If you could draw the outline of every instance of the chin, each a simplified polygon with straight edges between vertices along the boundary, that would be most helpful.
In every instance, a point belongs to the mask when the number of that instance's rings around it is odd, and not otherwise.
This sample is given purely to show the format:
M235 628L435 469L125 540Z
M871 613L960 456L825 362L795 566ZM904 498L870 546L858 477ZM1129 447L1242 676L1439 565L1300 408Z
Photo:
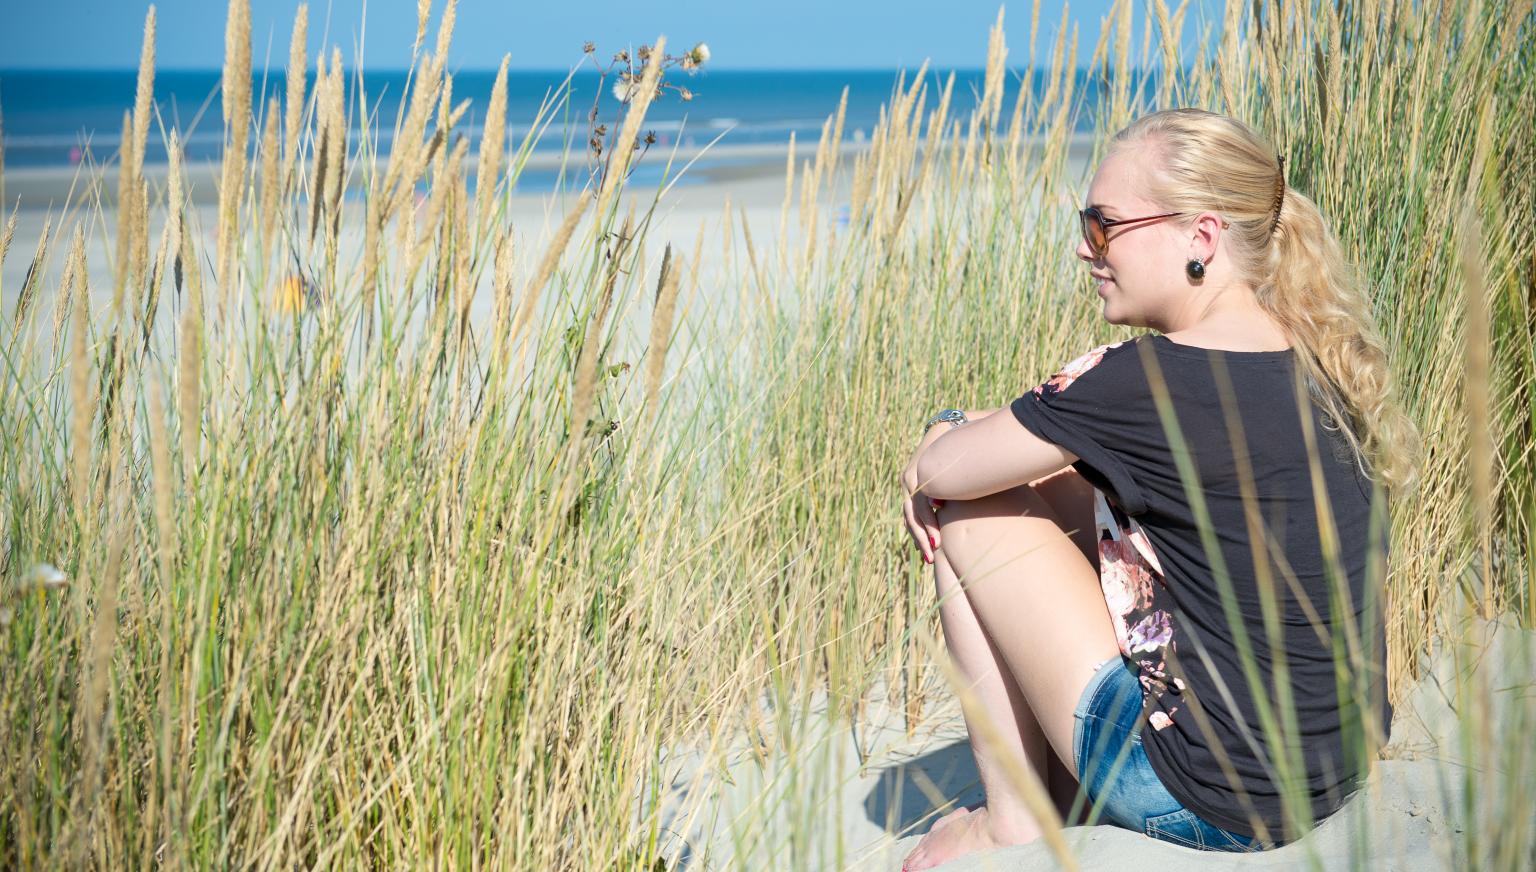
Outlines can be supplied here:
M1145 319L1137 313L1125 311L1122 301L1110 297L1110 299L1104 299L1101 314L1106 322L1117 326L1138 327L1145 327Z

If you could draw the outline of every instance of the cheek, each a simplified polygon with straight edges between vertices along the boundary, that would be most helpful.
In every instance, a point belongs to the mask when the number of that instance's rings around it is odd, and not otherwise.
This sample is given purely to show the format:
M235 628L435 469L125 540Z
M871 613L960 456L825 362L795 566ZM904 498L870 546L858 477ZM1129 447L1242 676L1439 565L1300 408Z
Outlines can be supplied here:
M1168 243L1158 240L1159 244L1149 244L1150 233L1147 238L1139 239L1117 251L1111 246L1109 266L1119 286L1128 291L1153 288L1165 284L1172 271L1180 267L1170 260Z

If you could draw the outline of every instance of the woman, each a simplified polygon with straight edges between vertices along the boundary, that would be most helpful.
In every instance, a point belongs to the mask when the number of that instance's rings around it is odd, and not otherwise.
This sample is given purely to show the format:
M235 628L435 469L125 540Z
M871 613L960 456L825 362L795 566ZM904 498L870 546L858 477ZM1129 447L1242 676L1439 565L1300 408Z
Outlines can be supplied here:
M1108 322L1154 330L1092 349L1001 409L936 414L903 476L908 529L934 573L948 650L980 704L965 715L987 804L942 817L907 858L905 869L925 869L973 850L1031 841L1042 832L1009 772L1032 771L1066 820L1104 821L1199 850L1254 851L1289 843L1337 809L1366 775L1389 726L1381 595L1386 555L1386 498L1413 486L1420 448L1414 427L1393 398L1384 350L1363 292L1313 201L1285 185L1283 161L1257 133L1229 116L1178 108L1143 116L1114 136L1088 190L1077 255L1090 266ZM1004 737L1000 748L979 741L986 733Z

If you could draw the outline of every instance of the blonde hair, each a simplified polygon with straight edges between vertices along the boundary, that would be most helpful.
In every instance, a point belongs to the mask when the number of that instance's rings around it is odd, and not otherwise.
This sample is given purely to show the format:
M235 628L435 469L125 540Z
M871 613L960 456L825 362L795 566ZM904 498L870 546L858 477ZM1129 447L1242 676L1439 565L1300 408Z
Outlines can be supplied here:
M1225 246L1236 274L1254 287L1257 301L1288 333L1310 393L1325 415L1324 426L1340 430L1368 478L1381 482L1392 496L1412 490L1417 484L1423 449L1418 430L1396 398L1385 348L1356 267L1347 258L1314 201L1285 183L1279 154L1264 138L1239 120L1197 108L1175 108L1141 116L1111 137L1106 154L1134 151L1142 154L1146 181L1140 194L1168 211L1218 211L1230 224ZM1192 215L1174 220L1192 224Z

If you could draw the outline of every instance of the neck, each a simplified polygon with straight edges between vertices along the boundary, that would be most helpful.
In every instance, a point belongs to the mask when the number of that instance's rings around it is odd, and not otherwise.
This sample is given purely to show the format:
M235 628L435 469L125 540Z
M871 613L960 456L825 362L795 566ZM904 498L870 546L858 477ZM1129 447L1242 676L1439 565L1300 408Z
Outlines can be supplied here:
M1258 303L1254 289L1246 283L1234 283L1222 286L1211 286L1208 277L1206 282L1173 307L1171 311L1151 320L1149 325L1163 333L1170 333L1189 330L1197 326L1226 326L1251 325L1257 322L1273 324L1273 319L1265 309Z

